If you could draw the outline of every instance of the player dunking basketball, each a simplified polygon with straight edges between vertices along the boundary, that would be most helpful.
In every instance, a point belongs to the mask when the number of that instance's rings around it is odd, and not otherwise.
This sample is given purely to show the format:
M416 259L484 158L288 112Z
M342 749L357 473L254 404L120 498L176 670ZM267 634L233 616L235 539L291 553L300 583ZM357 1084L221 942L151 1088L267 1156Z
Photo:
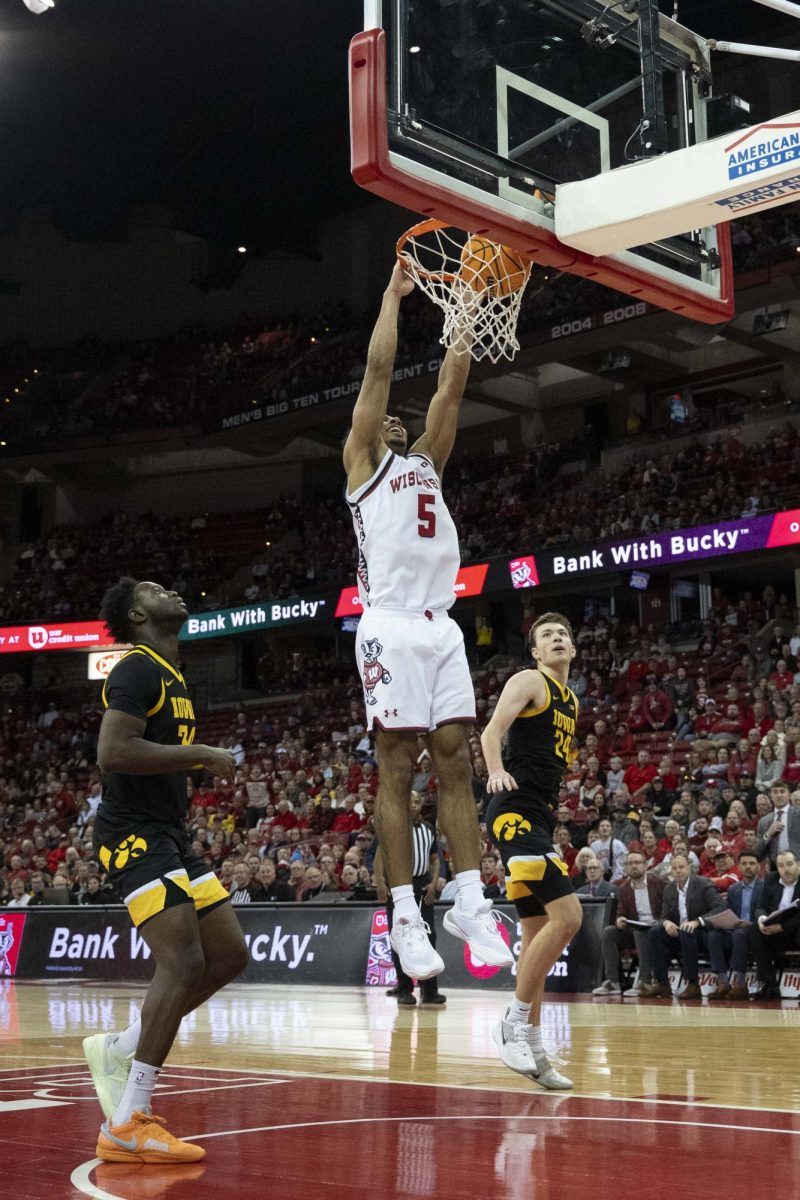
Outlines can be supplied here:
M559 784L572 757L579 701L566 684L575 650L570 622L560 614L551 612L539 617L528 634L535 667L512 676L505 685L493 715L481 738L488 773L487 790L491 797L486 814L486 826L500 852L505 867L507 896L514 902L522 925L522 945L517 964L516 998L493 1033L503 1061L509 1067L549 1089L570 1088L573 1083L555 1069L542 1047L541 1011L546 975L582 924L582 910L563 861L552 843Z
M460 629L448 616L460 563L457 533L441 493L441 477L455 439L459 407L469 369L470 356L447 351L427 416L425 431L406 455L407 433L399 419L386 413L397 344L397 324L401 301L414 287L400 263L395 266L369 346L367 367L344 450L347 489L358 545L358 581L363 610L356 641L369 728L374 730L381 778L375 810L376 826L394 906L393 945L407 975L424 981L442 972L445 964L430 943L414 897L412 881L412 847L409 806L419 733L426 733L438 781L439 823L449 842L458 890L455 907L444 915L444 929L465 941L484 962L501 966L514 962L480 886L480 839L472 791L467 729L475 720L474 694Z

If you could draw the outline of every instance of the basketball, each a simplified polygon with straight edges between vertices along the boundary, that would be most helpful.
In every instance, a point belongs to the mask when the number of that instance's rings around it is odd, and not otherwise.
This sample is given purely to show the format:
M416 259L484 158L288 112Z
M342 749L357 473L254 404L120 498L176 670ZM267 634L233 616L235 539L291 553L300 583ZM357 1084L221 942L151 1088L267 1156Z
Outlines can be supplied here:
M488 289L493 297L509 296L524 287L528 277L529 265L523 256L507 247L473 235L465 244L462 251L460 277L475 291L480 293Z

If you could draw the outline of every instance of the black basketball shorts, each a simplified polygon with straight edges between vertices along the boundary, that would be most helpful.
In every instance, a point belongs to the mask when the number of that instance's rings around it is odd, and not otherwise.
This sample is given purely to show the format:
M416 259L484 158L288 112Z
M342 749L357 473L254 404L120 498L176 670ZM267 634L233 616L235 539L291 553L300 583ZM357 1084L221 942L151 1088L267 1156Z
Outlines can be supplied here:
M203 916L229 898L228 893L205 861L192 852L188 839L183 830L156 826L144 822L121 836L119 830L112 831L99 822L95 825L94 838L95 852L109 879L116 887L128 909L134 925L138 927L168 908L185 903L193 903L198 916Z
M506 893L509 900L513 901L520 917L544 915L547 903L574 893L567 866L554 847L550 829L543 823L540 804L530 803L520 791L509 791L492 796L486 810L486 824L490 837L500 853L505 870Z

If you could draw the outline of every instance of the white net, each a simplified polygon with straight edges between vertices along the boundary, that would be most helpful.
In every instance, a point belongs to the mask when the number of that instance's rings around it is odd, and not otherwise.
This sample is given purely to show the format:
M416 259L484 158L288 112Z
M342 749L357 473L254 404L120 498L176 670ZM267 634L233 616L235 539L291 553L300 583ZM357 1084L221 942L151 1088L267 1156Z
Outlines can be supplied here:
M531 264L515 250L445 225L432 219L416 225L399 239L397 251L417 285L445 314L441 343L457 353L470 353L476 362L486 358L495 363L504 358L512 360L519 347L516 330L523 293L530 277Z

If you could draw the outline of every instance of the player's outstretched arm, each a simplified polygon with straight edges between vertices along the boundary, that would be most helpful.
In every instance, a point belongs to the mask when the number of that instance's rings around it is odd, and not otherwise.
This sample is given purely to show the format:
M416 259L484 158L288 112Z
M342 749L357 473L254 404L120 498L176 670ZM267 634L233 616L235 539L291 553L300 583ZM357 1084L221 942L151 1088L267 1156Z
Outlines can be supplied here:
M491 719L481 734L481 743L488 773L486 789L490 794L517 789L517 782L503 767L501 751L502 740L512 723L524 709L530 706L542 707L547 699L546 686L539 670L523 670L509 679L503 690Z
M98 738L97 758L101 769L106 772L140 775L150 775L183 771L202 766L230 782L234 780L236 772L235 758L231 750L203 745L164 745L145 740L142 736L146 728L146 721L115 709L107 709L103 717Z
M469 353L457 353L451 348L447 352L439 372L437 388L428 410L425 430L412 449L428 455L440 477L451 453L456 437L459 411L472 360Z
M397 327L400 301L413 290L413 281L399 261L395 265L389 284L384 294L379 316L372 333L368 350L366 370L358 398L354 407L351 428L344 449L344 465L348 476L366 463L373 470L377 467L382 455L382 432L397 347Z

